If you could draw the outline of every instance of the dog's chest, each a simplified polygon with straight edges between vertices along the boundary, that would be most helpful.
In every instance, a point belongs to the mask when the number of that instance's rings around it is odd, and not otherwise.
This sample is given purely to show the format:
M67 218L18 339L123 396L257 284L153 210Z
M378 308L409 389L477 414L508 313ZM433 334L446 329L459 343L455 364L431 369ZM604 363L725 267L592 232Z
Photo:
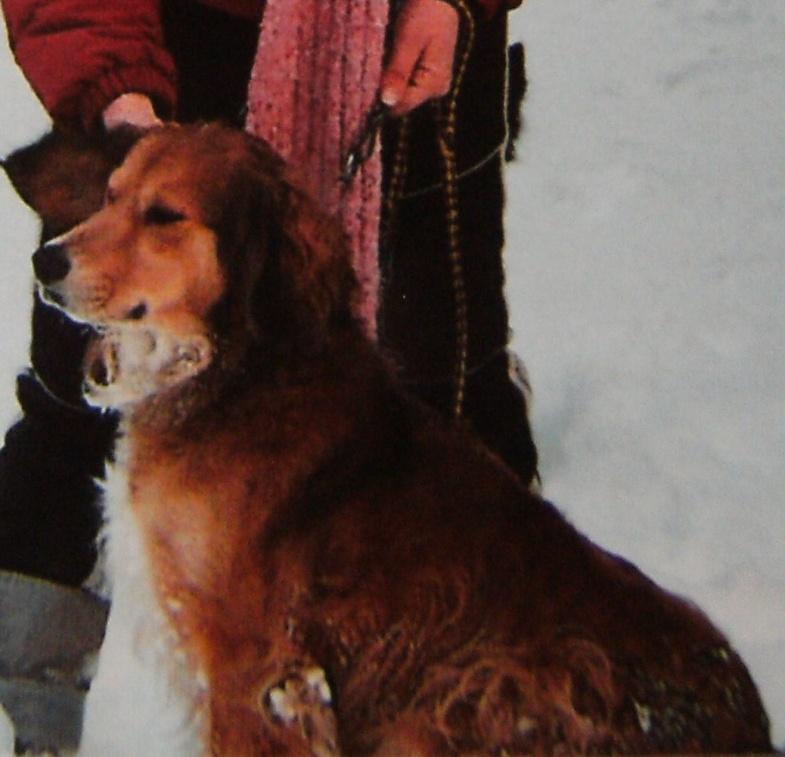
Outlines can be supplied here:
M107 570L112 602L105 639L100 652L98 671L87 698L81 754L89 755L191 755L203 752L204 721L200 703L204 692L199 674L181 648L177 634L161 607L144 535L131 503L125 451L122 444L118 448L117 462L109 472L105 489Z

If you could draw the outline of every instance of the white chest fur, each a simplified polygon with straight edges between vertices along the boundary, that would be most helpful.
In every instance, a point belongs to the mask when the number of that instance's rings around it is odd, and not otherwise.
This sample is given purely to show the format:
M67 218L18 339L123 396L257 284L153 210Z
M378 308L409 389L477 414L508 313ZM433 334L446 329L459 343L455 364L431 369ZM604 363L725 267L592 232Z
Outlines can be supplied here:
M104 494L105 506L106 567L112 600L106 635L100 653L97 673L87 697L82 741L79 754L94 757L192 757L206 752L202 737L205 729L196 704L201 689L177 649L175 634L159 605L154 590L150 566L135 517L129 505L124 444L118 444L117 461L109 472Z

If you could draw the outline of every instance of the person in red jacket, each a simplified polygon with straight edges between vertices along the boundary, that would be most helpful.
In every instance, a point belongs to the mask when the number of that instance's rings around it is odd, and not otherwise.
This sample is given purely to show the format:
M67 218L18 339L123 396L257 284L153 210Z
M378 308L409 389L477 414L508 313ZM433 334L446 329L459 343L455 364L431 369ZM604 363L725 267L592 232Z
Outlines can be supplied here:
M464 418L528 485L536 479L537 457L527 417L525 400L508 349L508 316L503 291L502 167L508 132L508 71L506 10L522 0L465 0L474 20L474 38L457 95L455 146L459 238L451 242L443 189L444 170L437 147L439 121L428 102L444 95L453 83L455 50L459 45L459 0L406 0L391 3L391 41L379 93L391 112L383 127L384 190L389 191L402 151L408 170L388 215L380 256L383 280L378 340L396 358L412 390L448 417L455 409L456 342L460 329L456 322L455 277L449 254L456 246L462 258L462 287L466 294ZM247 89L264 7L263 0L140 0L121 2L95 0L2 0L11 48L25 76L59 128L91 133L129 123L147 127L163 120L189 121L219 119L243 126ZM95 505L96 485L115 431L115 420L80 405L80 366L84 336L56 311L36 300L33 315L32 370L20 375L17 387L24 418L8 432L0 460L0 566L76 585L89 574L95 558L94 538L100 521ZM409 119L407 150L398 150L403 114ZM524 82L520 70L509 81Z

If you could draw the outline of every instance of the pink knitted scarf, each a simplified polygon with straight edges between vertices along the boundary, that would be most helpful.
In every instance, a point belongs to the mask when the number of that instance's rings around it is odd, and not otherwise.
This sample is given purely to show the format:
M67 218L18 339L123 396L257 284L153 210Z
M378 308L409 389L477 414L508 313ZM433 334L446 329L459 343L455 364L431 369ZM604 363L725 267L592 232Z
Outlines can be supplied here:
M347 191L340 183L342 160L363 126L365 115L372 105L380 82L389 0L267 0L258 48L250 82L246 129L262 137L294 165L309 184L309 189L328 211L339 215L352 246L354 267L361 285L360 317L371 335L375 335L379 280L378 263L378 236L381 201L381 164L378 146L371 158L364 164Z

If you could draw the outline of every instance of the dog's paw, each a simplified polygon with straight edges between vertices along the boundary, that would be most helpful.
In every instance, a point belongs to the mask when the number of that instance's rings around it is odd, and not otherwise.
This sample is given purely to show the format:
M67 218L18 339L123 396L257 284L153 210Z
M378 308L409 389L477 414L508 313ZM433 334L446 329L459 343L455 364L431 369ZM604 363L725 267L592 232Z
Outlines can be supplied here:
M338 754L335 716L332 707L332 694L323 670L318 667L311 667L293 673L267 693L267 707L274 720L288 728L297 729L313 755L320 757L332 757Z

